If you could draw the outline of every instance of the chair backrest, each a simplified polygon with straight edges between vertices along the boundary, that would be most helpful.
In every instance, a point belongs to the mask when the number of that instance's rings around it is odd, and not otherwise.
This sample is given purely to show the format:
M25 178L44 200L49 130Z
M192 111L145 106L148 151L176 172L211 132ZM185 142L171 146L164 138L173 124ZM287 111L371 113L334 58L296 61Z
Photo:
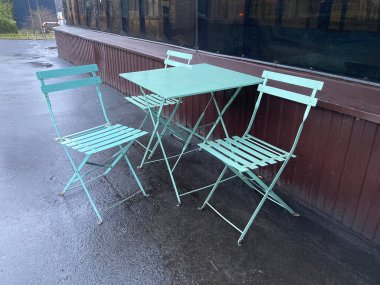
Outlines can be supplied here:
M58 130L55 118L53 112L49 95L54 92L67 90L90 86L95 86L101 105L103 113L106 123L110 123L107 116L104 106L100 89L100 85L102 82L100 77L95 74L98 72L98 67L95 63L90 65L86 65L52 70L39 71L36 73L37 77L41 82L41 89L44 94L48 104L49 110L56 132L60 139L62 138ZM81 77L76 79L72 79L72 77L77 75ZM54 82L48 83L49 79L54 79ZM90 74L90 76L83 77L83 75L87 75ZM71 78L67 78L68 75Z
M318 100L319 99L315 98L317 91L320 91L323 87L324 83L320 81L279 73L267 71L264 71L262 75L264 79L263 83L258 86L259 95L257 100L255 106L251 119L249 123L246 131L244 135L247 135L251 129L261 101L263 94L266 94L282 98L288 100L306 105L305 111L303 117L303 119L299 127L293 144L291 149L289 153L289 158L292 154L297 144L305 122L307 118L311 108L316 106ZM311 90L310 94L306 95L283 89L274 87L268 85L272 83L277 81L278 82L285 83L289 85L293 85L301 87Z
M50 93L71 89L88 86L94 85L94 86L102 84L100 77L95 75L98 70L98 66L95 64L90 65L78 66L60 69L41 71L37 71L37 77L41 82L41 89L44 94L47 95ZM76 75L86 74L90 72L92 76L73 80L74 79L65 80L60 82L56 82L49 84L46 80L54 78L59 78Z
M323 88L323 82L290 75L273 72L268 71L264 71L262 75L264 79L264 83L259 85L258 90L259 92L275 96L307 105L316 106L317 98L315 98L316 92ZM310 95L305 95L270 86L268 85L269 81L275 81L303 87L306 88L313 90Z
M166 66L171 66L175 67L180 66L184 66L189 65L192 59L193 55L191 54L181 52L171 51L173 50L168 50L167 53L167 57L164 62L165 66L166 69L168 67ZM180 60L181 58L182 62L178 61L179 58ZM173 60L173 58L177 59L178 60Z

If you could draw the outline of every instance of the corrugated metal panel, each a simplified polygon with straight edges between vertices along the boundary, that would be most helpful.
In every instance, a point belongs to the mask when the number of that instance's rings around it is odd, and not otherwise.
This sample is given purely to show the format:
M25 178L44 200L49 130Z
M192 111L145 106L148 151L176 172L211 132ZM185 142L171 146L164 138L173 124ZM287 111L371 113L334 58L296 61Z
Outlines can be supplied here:
M319 107L313 110L306 125L296 152L297 158L291 161L279 183L281 190L294 200L321 215L338 221L347 228L380 245L380 133L378 124ZM162 60L101 43L92 41L64 33L56 32L59 55L74 64L97 63L104 82L126 94L135 95L141 93L136 86L118 77L119 73L163 67ZM255 135L269 141L282 148L290 148L303 112L302 106L275 98L265 98L254 126ZM242 134L248 123L256 96L255 88L247 88L230 107L225 117L230 134ZM190 126L194 124L209 96L199 96L185 99L176 118ZM232 91L218 92L217 100L221 104L226 103ZM213 107L206 117L206 121L211 122L216 117L216 111ZM271 168L265 170L263 174L269 177L279 168ZM215 58L211 58L211 63L215 63ZM207 57L201 59L207 62Z

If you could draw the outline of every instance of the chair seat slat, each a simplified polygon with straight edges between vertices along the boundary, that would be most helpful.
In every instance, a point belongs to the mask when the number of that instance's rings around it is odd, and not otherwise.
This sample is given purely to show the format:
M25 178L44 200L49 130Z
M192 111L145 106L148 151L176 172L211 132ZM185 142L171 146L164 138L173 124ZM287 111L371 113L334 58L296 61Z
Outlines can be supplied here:
M261 152L258 152L253 146L252 148L252 144L247 141L246 139L239 137L235 137L237 136L233 137L235 143L240 144L244 147L248 148L250 154L256 157L261 161L265 161L267 163L272 164L277 163L276 161L272 159L272 158L269 154L265 154Z
M106 124L101 125L82 131L81 131L67 135L63 136L64 139L71 139L84 135L91 133L95 131L104 129L104 128L109 126L110 125L106 123Z
M261 161L263 160L258 159L257 157L257 153L250 148L249 148L242 144L232 139L229 139L228 142L229 143L237 147L238 149L243 150L247 157L248 158L254 162L252 163L254 163L260 166L265 166L268 164ZM256 154L255 156L251 155L253 154ZM269 163L273 162L271 161L267 163ZM273 163L275 163L274 160Z
M121 126L117 128L110 128L104 132L101 132L95 135L84 138L77 138L76 140L66 144L67 146L71 147L76 146L82 144L89 144L92 142L105 137L111 135L128 128L124 126Z
M95 149L99 148L112 143L118 140L124 139L125 138L130 137L135 134L141 132L141 131L137 129L133 129L135 130L129 132L125 134L120 135L109 139L108 140L104 140L100 142L93 145L88 146L78 149L77 150L81 152L86 152Z
M239 171L243 172L247 170L247 168L242 166L234 161L223 155L215 150L211 147L204 143L202 143L198 145L200 146L200 147L208 152L222 161L226 164L231 166Z
M253 167L254 164L251 162L241 157L234 153L234 151L226 147L221 143L216 143L212 141L207 142L207 144L211 146L215 149L220 152L224 155L238 163L239 163L248 168ZM234 149L235 150L239 150L236 148L230 147Z
M146 100L143 95L141 96L135 96L131 98L133 98L132 100L139 103L139 104L143 105L145 109L154 107L158 104L153 103L148 99Z
M124 127L123 125L123 128L121 128L115 129L110 132L104 133L96 137L92 137L81 141L76 142L76 144L71 146L72 148L77 150L82 148L85 147L91 147L91 146L106 140L114 138L122 135L128 133L129 130L133 130L135 129Z
M234 136L233 139L252 149L251 152L252 155L256 156L262 160L272 164L276 163L276 162L273 158L273 153L271 153L265 150L258 147L254 144L250 142L245 139L240 137Z
M279 156L285 153L283 153L278 152L276 149L275 149L269 144L263 144L260 142L255 140L251 137L248 137L244 138L246 141L258 147L263 150L264 153L271 157L272 156Z
M261 167L266 166L269 164L275 164L286 159L288 153L280 149L281 152L270 152L268 147L257 144L247 140L247 137L244 138L235 136L233 138L217 139L219 140L198 144L203 148L227 164L237 169L237 165L239 165L239 171L244 171L241 169L254 169L260 166ZM251 139L256 137L249 136L250 140ZM207 145L207 148L203 147Z
M154 107L159 107L161 104L161 97L157 95L147 95L147 100L149 105L146 104L146 100L143 95L139 95L137 96L125 97L125 99L142 109L148 109ZM176 104L178 101L178 99L170 99L165 101L164 106Z
M146 106L150 108L159 106L161 105L161 101L160 100L156 100L151 98L147 96L147 98L143 98L145 97L142 95L135 99L137 100ZM165 103L164 105L166 105Z
M143 110L148 109L147 105L146 104L146 103L143 104L139 102L139 101L134 98L134 97L138 97L137 96L129 97L125 96L127 97L123 97L131 103Z
M289 153L288 152L279 148L264 141L259 139L258 138L251 135L247 135L247 137L251 139L259 142L264 145L268 146L268 147L273 149L279 152L280 153L285 154Z
M146 95L147 99L153 102L155 102L155 103L160 105L162 101L162 98L157 95Z
M124 127L122 125L118 124L117 125L107 126L104 128L100 130L96 130L92 132L84 134L84 135L77 137L76 137L72 139L65 140L62 144L70 144L74 142L76 142L80 140L95 136L99 135L105 132L107 132L116 128Z
M133 141L140 137L145 135L148 132L138 130L140 131L131 136L129 136L125 138L118 138L120 139L111 143L95 149L90 150L85 152L87 154L92 154L111 148L124 144L128 142Z

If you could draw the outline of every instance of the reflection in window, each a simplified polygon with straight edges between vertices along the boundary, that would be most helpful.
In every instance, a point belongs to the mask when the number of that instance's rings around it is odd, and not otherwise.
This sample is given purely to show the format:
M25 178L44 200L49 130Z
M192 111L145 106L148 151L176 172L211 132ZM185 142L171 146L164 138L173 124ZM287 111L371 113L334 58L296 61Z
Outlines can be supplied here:
M199 0L199 11L198 15L199 29L199 49L271 62L311 69L368 80L380 82L380 59L377 55L380 44L380 0L219 0Z
M198 46L199 49L224 54L316 70L341 75L380 82L380 59L377 55L380 44L380 0L100 0L63 0L64 10L68 24L104 31L189 47ZM198 34L196 39L195 26L196 1L198 6L197 16Z
M194 37L195 33L194 29L195 11L194 0L122 0L122 26L124 34L130 36L137 37L179 45L181 46L194 47Z

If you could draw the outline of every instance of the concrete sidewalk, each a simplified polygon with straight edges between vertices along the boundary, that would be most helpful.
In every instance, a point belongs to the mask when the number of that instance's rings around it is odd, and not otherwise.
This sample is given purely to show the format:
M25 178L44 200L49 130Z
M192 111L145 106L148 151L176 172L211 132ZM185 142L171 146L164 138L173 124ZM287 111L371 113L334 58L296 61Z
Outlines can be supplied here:
M146 198L140 195L104 214L104 224L97 225L95 216L84 193L79 188L70 192L64 197L57 196L72 173L62 147L54 141L55 136L44 97L40 91L40 84L35 75L37 70L70 66L57 57L54 41L16 41L0 40L0 132L0 284L54 284L58 283L77 284L380 284L380 263L375 257L358 249L303 217L295 218L270 203L266 204L246 237L243 248L237 246L238 233L209 210L197 210L206 193L184 197L182 207L176 207L175 196L163 164L150 165L137 172L150 196ZM96 95L73 91L53 97L53 107L63 133L68 133L103 123ZM109 176L90 184L90 190L100 210L139 189L122 161ZM236 180L224 184L213 202L235 221L246 221L259 197ZM220 163L200 153L194 153L185 158L177 174L179 188L188 190L215 181L222 168ZM136 127L143 117L142 112L128 103L115 90L102 86L107 111L112 121ZM135 167L142 157L141 149L134 147L129 153ZM173 151L180 149L180 144L172 137L167 137ZM245 191L247 199L241 201L236 191Z

